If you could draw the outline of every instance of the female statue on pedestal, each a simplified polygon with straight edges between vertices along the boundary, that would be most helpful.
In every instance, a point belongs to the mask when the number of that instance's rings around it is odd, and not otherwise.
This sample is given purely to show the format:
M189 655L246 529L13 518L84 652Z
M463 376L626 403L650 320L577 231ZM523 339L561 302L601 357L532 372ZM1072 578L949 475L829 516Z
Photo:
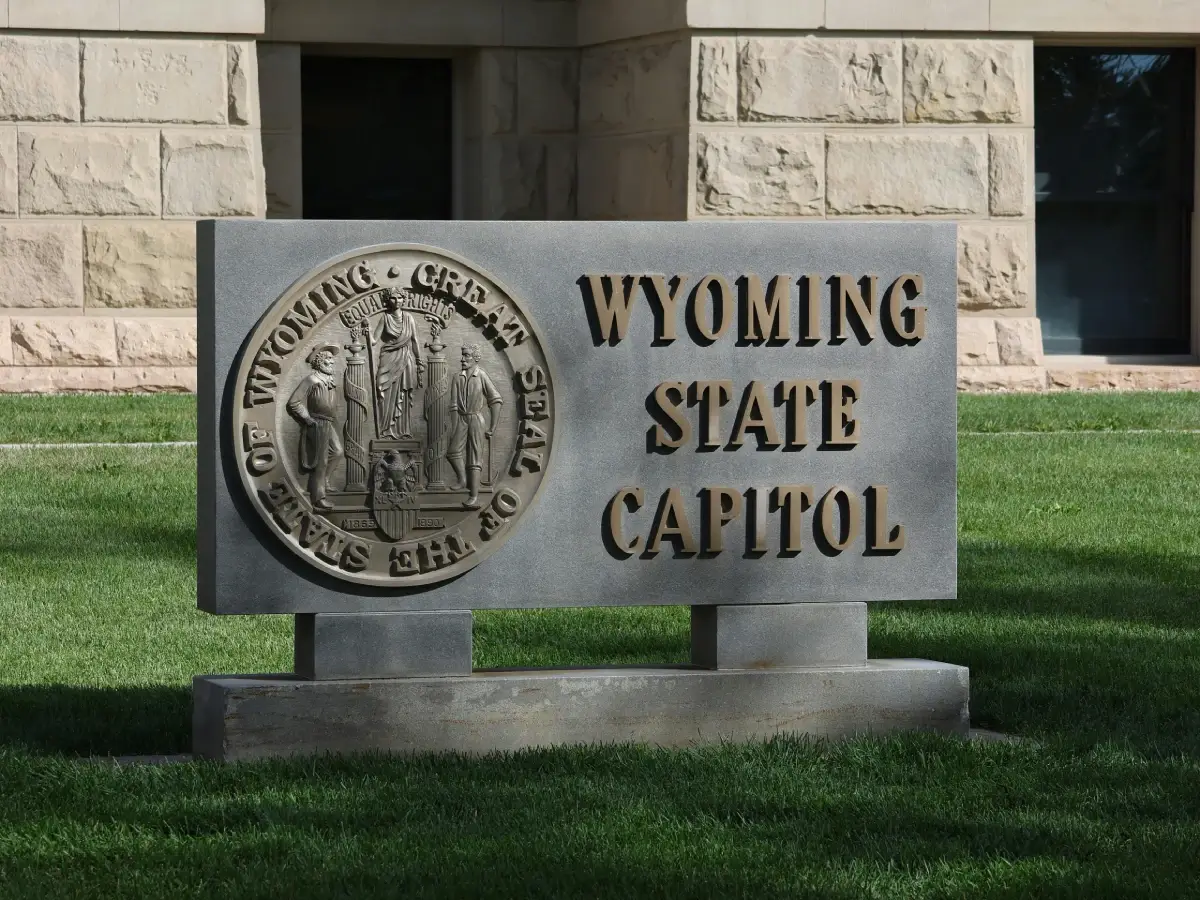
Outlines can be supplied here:
M399 308L399 297L395 292L389 292L386 299L386 309L378 326L376 340L380 347L376 375L376 386L378 397L378 433L381 438L411 438L410 415L414 390L423 385L422 373L424 368L415 318L411 313Z

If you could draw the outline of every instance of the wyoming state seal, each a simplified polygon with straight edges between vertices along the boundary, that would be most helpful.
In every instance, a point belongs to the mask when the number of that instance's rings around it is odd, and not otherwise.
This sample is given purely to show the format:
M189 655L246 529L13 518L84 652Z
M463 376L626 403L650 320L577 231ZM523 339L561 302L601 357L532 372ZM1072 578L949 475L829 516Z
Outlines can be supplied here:
M250 501L273 534L310 565L347 581L393 587L428 585L459 575L495 552L534 503L550 463L554 445L555 405L551 368L533 322L519 300L492 277L446 251L414 245L371 247L332 261L295 283L266 313L242 350L232 420L238 469Z

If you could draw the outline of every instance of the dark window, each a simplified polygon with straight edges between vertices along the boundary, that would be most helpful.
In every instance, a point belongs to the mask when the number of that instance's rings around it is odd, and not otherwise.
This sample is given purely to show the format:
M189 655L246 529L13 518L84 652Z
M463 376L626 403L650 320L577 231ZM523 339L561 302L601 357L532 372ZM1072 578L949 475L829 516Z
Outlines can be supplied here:
M1037 305L1047 353L1088 354L1175 354L1189 351L1191 234L1193 195L1195 100L1195 53L1189 50L1113 50L1090 48L1037 48L1035 55L1037 234Z
M304 217L310 219L452 219L451 61L440 59L349 58L307 56L302 59L303 195Z

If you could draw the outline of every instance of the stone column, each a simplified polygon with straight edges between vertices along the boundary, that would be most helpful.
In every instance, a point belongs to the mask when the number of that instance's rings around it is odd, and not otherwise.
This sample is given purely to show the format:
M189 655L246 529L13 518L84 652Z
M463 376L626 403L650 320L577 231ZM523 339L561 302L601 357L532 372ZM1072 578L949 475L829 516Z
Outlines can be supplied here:
M434 325L432 341L426 345L430 352L428 363L428 385L424 400L424 414L427 424L427 445L425 453L425 475L428 488L438 490L446 488L445 480L446 424L449 418L450 391L451 379L447 371L445 351L446 345L440 341L438 325Z
M347 413L344 434L346 474L346 491L357 492L366 490L367 456L365 430L368 411L368 392L366 384L366 359L362 354L365 346L360 339L359 329L351 331L351 343L345 346L350 353L344 375L344 390L347 406Z

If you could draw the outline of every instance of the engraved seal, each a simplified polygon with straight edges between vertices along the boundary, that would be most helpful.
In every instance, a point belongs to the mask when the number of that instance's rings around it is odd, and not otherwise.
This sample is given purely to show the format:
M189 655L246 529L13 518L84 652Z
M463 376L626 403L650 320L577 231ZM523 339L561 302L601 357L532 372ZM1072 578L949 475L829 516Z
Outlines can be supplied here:
M400 244L367 248L331 261L294 284L268 310L242 349L231 418L237 469L251 503L274 535L308 564L346 581L397 588L434 584L470 570L499 548L536 500L554 450L555 405L551 369L535 325L520 301L491 276L446 250Z

